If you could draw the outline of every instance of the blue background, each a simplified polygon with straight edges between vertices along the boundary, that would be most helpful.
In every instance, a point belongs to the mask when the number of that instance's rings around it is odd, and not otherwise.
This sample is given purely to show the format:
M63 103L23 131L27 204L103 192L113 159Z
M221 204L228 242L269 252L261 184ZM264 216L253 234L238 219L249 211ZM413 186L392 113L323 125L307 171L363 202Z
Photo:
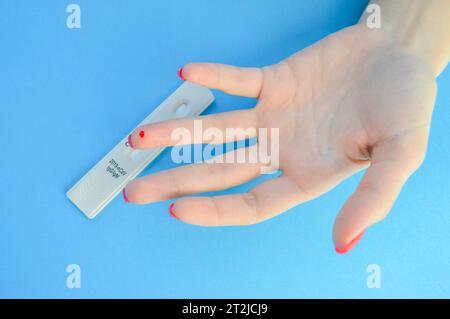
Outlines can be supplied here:
M450 297L450 235L449 170L450 68L438 78L439 93L435 110L427 159L419 171L410 179L387 220L369 229L355 250L344 256L335 253L331 237L332 226L336 213L357 184L360 175L350 179L321 198L297 207L274 219L251 227L203 228L184 224L171 218L167 212L168 202L139 206L126 204L119 196L94 220L88 220L65 198L65 192L129 131L181 83L176 74L179 67L190 61L213 61L248 66L262 66L276 62L331 33L356 22L368 1L360 0L272 1L158 1L80 0L82 29L66 28L68 1L34 1L0 0L0 131L2 139L0 162L0 297L288 297ZM207 114L253 106L254 100L230 96L217 92L217 99ZM81 289L67 289L66 284L66 266L73 263L81 266ZM373 263L381 265L381 289L367 289L367 266ZM167 150L145 173L173 167ZM244 185L230 191L242 191L251 185Z

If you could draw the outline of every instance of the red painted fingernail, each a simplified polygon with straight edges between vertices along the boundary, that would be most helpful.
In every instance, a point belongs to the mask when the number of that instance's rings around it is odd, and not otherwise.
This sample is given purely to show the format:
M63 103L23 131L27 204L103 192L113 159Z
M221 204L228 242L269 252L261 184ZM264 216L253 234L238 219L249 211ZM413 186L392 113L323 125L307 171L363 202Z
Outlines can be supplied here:
M359 242L365 231L365 229L351 241L345 246L343 247L337 248L337 247L335 248L336 252L340 254L344 254L348 252L353 249L355 245Z
M139 133L139 135L142 139L145 135L145 132L141 130Z
M123 196L124 199L126 203L129 203L129 201L126 195L126 192L125 187L122 192Z
M182 72L183 74L183 68L180 68L178 71L178 75L181 80L185 81L187 79L184 78Z
M174 204L175 203L170 204L169 209L169 213L173 218L178 219L180 219L174 214L173 210Z
M132 137L131 133L128 137L128 144L131 148L135 148L134 147L132 143Z

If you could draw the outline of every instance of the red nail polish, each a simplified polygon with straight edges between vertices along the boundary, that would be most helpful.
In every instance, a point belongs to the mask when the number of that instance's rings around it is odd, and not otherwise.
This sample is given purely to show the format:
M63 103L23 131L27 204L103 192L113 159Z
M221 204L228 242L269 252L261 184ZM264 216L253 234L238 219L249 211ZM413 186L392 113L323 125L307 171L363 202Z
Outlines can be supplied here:
M344 247L336 248L335 247L336 252L340 254L344 254L348 252L353 249L355 245L359 242L365 231L365 229L351 241L345 246Z
M170 204L169 209L169 213L173 218L178 219L180 219L174 214L173 210L174 204L175 203Z
M145 135L145 132L141 130L139 133L139 135L142 139Z
M183 68L180 68L178 71L178 75L181 80L185 81L187 79L184 78L182 72L183 74Z
M129 203L129 201L126 195L126 192L125 187L122 192L123 196L124 199L126 203Z
M135 148L134 147L132 143L132 137L131 133L128 137L128 144L131 148Z

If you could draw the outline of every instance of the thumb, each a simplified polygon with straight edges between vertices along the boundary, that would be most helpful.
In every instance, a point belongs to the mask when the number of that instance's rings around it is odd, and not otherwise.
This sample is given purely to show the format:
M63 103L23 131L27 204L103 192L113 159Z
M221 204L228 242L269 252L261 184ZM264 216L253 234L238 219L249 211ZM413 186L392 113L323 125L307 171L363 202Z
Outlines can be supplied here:
M424 139L415 139L414 143L407 143L404 139L399 141L393 140L375 146L372 151L372 158L371 163L355 192L350 197L342 208L336 219L333 232L333 240L337 252L343 254L351 250L361 238L367 227L376 223L384 219L393 205L404 184L412 173L419 167L423 160L426 146L426 140L422 143L419 142Z

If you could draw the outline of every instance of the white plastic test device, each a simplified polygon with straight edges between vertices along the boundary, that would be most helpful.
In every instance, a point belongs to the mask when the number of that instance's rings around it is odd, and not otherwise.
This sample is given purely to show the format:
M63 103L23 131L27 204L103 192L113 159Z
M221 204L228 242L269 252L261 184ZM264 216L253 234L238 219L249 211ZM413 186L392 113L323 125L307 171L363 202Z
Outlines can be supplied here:
M128 182L134 178L151 162L163 151L165 147L160 147L143 150L132 149L128 144L128 135L117 145L99 162L66 193L67 197L89 218L94 218L117 194L121 192ZM214 101L214 96L210 90L199 85L188 82L185 82L164 101L147 117L139 124L139 126L171 119L199 115Z

